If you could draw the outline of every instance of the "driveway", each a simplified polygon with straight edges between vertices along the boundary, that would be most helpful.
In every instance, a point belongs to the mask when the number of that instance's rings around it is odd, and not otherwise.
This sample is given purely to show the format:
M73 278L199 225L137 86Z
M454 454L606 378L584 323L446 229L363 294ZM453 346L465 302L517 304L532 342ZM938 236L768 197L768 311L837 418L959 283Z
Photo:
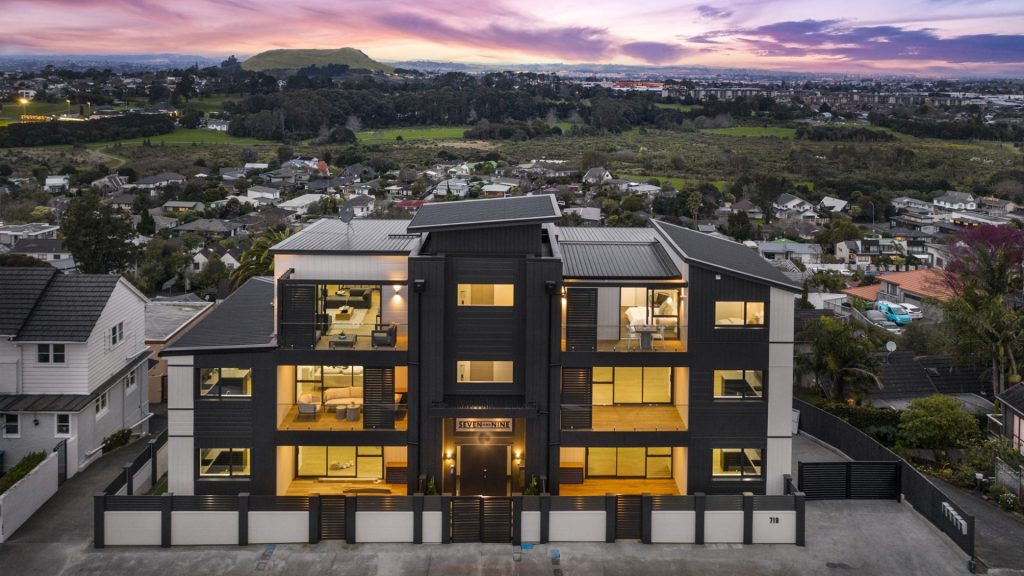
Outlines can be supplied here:
M975 539L976 554L995 574L997 569L1010 569L999 573L1024 575L1024 522L1019 517L1004 512L995 505L985 500L975 492L967 491L932 477L932 482L942 489L956 504L975 517L976 534Z

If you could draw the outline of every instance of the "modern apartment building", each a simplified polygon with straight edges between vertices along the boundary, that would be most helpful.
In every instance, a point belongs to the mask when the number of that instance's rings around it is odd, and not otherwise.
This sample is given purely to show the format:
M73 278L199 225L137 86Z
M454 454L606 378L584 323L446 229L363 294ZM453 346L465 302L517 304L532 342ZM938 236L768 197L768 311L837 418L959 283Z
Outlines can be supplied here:
M459 495L503 495L524 490L535 478L540 489L560 495L738 493L782 494L783 475L790 472L794 294L800 289L744 245L657 221L647 228L563 228L553 195L424 204L412 220L320 220L274 247L274 276L251 279L165 350L169 374L169 491L178 494L404 494L434 489Z
M139 433L148 430L149 406L144 385L149 351L144 344L144 310L147 299L120 276L84 274L67 276L52 268L0 268L0 449L4 453L3 466L9 468L30 452L54 450L61 443L66 457L60 462L69 478L101 455L103 439L124 428Z

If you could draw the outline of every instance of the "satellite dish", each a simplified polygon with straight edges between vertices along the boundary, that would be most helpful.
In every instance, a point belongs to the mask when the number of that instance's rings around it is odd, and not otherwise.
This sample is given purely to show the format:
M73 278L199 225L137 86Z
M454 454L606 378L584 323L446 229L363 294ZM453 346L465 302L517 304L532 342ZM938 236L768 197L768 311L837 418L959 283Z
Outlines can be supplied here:
M887 351L891 353L896 351L897 347L897 346L896 342L889 340L885 345Z
M339 214L339 218L343 223L349 224L353 220L355 216L355 212L353 208L350 204L346 203L340 210Z

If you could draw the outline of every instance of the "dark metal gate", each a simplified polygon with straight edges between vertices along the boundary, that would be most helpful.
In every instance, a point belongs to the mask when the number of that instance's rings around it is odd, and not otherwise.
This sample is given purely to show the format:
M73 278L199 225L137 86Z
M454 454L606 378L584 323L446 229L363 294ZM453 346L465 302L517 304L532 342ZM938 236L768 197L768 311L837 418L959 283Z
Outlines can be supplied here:
M637 540L641 539L642 513L642 497L639 495L618 495L616 498L615 515L615 539L632 539Z
M346 539L345 520L345 497L336 495L322 495L320 498L320 535L322 539Z
M798 481L799 489L806 494L806 499L899 499L901 492L901 462L891 461L881 462L799 462L798 467Z
M62 485L67 479L67 439L61 441L54 447L53 452L57 452L58 470L58 485Z
M450 512L450 534L452 543L471 542L498 543L511 543L513 526L512 499L507 497L469 496L452 497Z

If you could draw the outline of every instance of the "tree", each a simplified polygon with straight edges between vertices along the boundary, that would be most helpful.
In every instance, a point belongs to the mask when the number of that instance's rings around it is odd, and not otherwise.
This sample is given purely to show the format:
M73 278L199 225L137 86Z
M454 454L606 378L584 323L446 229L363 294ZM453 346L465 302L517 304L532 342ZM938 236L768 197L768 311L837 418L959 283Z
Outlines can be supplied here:
M32 267L49 268L50 264L44 261L31 256L18 254L0 254L0 267Z
M899 441L904 447L937 450L965 447L980 434L978 420L962 408L959 400L950 396L936 394L927 397L914 399L911 403L909 409L901 415L898 431Z
M695 190L690 193L687 199L687 206L691 215L691 216L695 223L698 219L701 206L703 199L701 193Z
M152 236L156 231L156 225L155 220L148 210L142 210L140 214L140 219L136 229L140 235Z
M132 242L136 235L130 219L126 214L115 210L109 205L100 203L97 194L90 192L83 196L73 199L64 215L61 226L65 244L76 261L79 272L90 274L122 273L134 265L137 248Z
M839 219L832 219L825 227L822 231L815 235L814 240L821 246L823 251L829 253L834 253L834 248L836 244L849 240L857 240L863 238L863 232L858 226L847 220Z
M253 243L251 247L242 254L239 265L230 274L232 289L236 289L252 277L264 275L271 275L273 271L274 259L270 251L271 247L282 241L290 235L290 230L284 231L268 231L258 237Z
M193 275L193 279L194 283L208 294L215 294L221 282L228 277L229 272L226 265L216 253L211 253L207 262L200 271Z
M136 286L145 293L150 293L159 289L164 283L187 270L191 262L189 254L179 245L174 244L161 237L157 236L148 242L143 250L137 267Z
M727 221L727 234L739 242L750 240L753 236L754 232L754 228L746 212L742 211L738 211L729 215Z
M811 343L811 354L800 359L804 367L815 374L816 378L824 377L831 386L831 396L838 401L856 400L865 390L876 387L881 388L882 384L877 375L878 364L873 355L874 344L872 340L864 335L859 334L851 324L831 317L823 317L808 325L800 336L801 341Z
M953 352L962 359L990 363L993 394L1000 394L1012 383L1021 380L1018 360L1024 353L1024 311L1013 303L1022 289L1021 269L1024 264L1024 231L1008 226L985 226L963 230L950 244L949 259L943 278L953 297L943 304L946 320L950 325L959 327Z
M277 154L279 161L283 163L287 161L292 159L294 155L294 151L292 147L283 145L277 148Z

